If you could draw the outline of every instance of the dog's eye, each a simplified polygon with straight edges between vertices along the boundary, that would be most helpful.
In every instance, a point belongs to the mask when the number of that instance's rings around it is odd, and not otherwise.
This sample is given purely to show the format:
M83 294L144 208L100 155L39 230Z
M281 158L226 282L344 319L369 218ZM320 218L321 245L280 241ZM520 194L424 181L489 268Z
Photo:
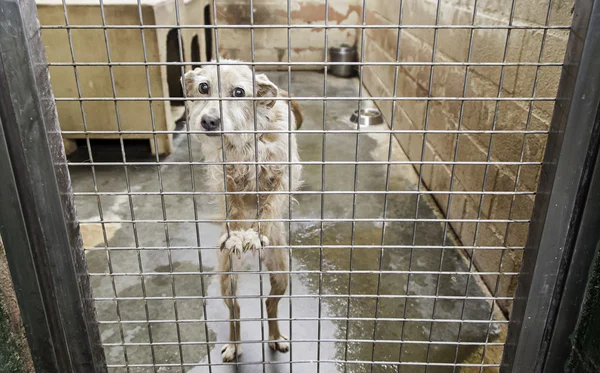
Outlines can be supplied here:
M204 82L199 85L198 89L201 94L207 94L209 90L209 86L208 84Z
M233 92L233 96L236 97L243 97L245 96L245 92L244 89L240 88L235 88Z

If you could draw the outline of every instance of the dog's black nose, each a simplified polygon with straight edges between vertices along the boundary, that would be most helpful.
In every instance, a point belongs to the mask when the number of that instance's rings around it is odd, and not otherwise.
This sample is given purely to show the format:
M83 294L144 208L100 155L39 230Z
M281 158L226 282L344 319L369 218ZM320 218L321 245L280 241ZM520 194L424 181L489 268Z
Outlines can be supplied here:
M204 115L201 119L201 124L204 129L208 131L214 131L219 129L221 122L220 118L206 115Z

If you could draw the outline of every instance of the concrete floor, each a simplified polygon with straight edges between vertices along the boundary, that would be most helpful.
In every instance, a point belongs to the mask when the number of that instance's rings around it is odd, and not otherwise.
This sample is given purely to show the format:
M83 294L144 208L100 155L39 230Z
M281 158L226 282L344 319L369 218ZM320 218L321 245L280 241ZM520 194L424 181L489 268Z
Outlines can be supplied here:
M456 372L451 366L432 366L427 369L418 363L453 363L455 359L478 364L481 358L471 358L482 349L472 345L432 344L422 342L456 342L459 336L462 342L482 342L486 340L488 324L444 322L425 322L418 319L455 319L490 320L491 302L484 300L439 299L434 310L434 294L439 280L439 296L460 296L466 293L467 275L388 274L378 275L376 271L438 271L441 264L444 271L468 271L468 264L452 236L447 238L443 261L440 249L386 249L379 264L381 251L378 247L349 249L353 238L356 245L381 245L382 223L363 222L353 223L323 223L302 223L291 223L292 245L319 246L321 232L324 245L338 245L342 248L323 249L313 248L293 249L292 270L322 270L324 274L293 274L289 292L298 298L281 300L280 318L313 318L308 320L281 321L281 327L293 340L291 354L274 354L264 345L264 369L261 342L261 321L242 321L242 339L246 341L238 372L345 372L398 372L397 360L418 364L400 366L400 372ZM227 309L221 299L206 299L208 324L203 324L203 301L192 297L201 295L201 276L189 272L214 271L217 252L213 249L151 249L162 246L179 247L214 246L220 230L219 225L184 223L146 223L128 224L106 223L104 232L98 224L81 225L86 247L141 247L141 250L87 251L89 272L107 275L92 277L95 297L142 297L144 286L147 297L193 296L187 299L147 300L150 320L185 320L178 325L172 322L154 323L150 327L153 343L176 342L170 345L130 346L125 350L129 364L152 364L153 355L157 364L199 364L184 368L186 372L235 372L235 366L222 364L219 349L228 336ZM96 301L100 321L128 321L120 328L115 324L101 324L101 332L104 343L148 343L149 329L144 321L146 316L144 300L114 301ZM127 167L131 190L137 192L159 191L158 170L161 174L163 191L189 193L192 189L190 165ZM105 196L101 198L102 214L105 220L131 220L131 207L136 219L163 219L160 196L132 196L131 205L128 196ZM441 245L444 241L443 223L434 222L385 224L385 245L413 245L423 245ZM326 191L353 191L354 165L327 165L322 176L321 166L304 166L305 183L302 190L320 191L323 176ZM358 160L387 161L389 135L384 133L360 133ZM356 134L326 135L325 160L355 161ZM125 169L119 166L96 167L97 188L103 192L126 192ZM330 101L327 106L326 129L354 129L348 119L357 104L350 101ZM323 205L325 218L353 218L353 193L326 194ZM386 165L359 165L357 190L385 191ZM321 96L323 87L323 74L308 72L293 72L292 91L297 96ZM166 219L194 219L193 198L189 195L164 196ZM355 218L382 218L384 194L358 194L354 212ZM387 218L414 218L417 200L414 195L389 194ZM390 190L417 190L418 177L411 166L394 165L390 169ZM292 206L292 218L319 219L321 212L320 195L297 195L298 203ZM303 134L297 135L302 161L321 161L323 138L321 134ZM321 101L302 102L305 120L302 130L323 128L323 105ZM71 172L74 192L94 192L91 167L73 166ZM357 96L358 80L329 77L328 96ZM94 142L94 161L121 161L119 145L114 142ZM100 216L96 198L77 196L76 201L80 220L98 220ZM257 274L241 275L239 295L259 296L261 280ZM175 152L162 161L185 162L189 160L188 138L183 133L175 138ZM127 161L153 161L144 144L126 142ZM261 318L259 299L245 298L240 300L242 318ZM435 219L440 216L437 207L426 195L419 202L419 218ZM210 196L198 195L196 199L199 219L215 218ZM108 364L125 364L124 349L119 346L105 348ZM217 276L203 275L207 297L220 296ZM490 296L476 276L471 276L467 293L471 296ZM195 189L203 192L203 166L194 166ZM271 80L283 88L287 88L287 73L270 73ZM350 288L348 275L327 272L349 269L352 256L352 269L373 272L351 275ZM151 367L113 368L111 372L153 372ZM392 155L393 160L407 160L399 145L393 140ZM489 341L496 341L502 329L498 323L491 323ZM87 161L87 149L80 147L70 161ZM200 142L192 140L191 155L198 162ZM114 289L111 281L109 259L114 273L129 273L133 275L114 277ZM161 367L158 372L182 372L180 367ZM138 275L140 264L144 272L161 273L144 276L143 285ZM378 361L372 370L370 364L334 362L347 360L351 362ZM269 294L268 278L264 275L262 294ZM377 322L375 333L373 319L378 306L378 317L389 319ZM360 298L332 297L350 292ZM258 270L258 260L254 259L247 269ZM374 296L378 289L384 297L377 303ZM289 362L290 358L299 364L268 364L274 362ZM388 320L403 317L413 319L405 322ZM407 294L424 298L393 298ZM351 340L349 344L333 341L347 338ZM501 320L501 314L494 312L493 320ZM348 311L351 320L346 331L346 319ZM326 297L319 300L319 288ZM178 334L184 346L177 346ZM369 130L388 128L383 125Z

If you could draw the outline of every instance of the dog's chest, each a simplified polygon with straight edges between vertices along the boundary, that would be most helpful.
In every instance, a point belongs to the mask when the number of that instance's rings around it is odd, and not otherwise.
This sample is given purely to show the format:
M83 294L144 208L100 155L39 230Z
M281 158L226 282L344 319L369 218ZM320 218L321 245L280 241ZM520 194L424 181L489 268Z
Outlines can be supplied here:
M258 191L288 190L288 165L283 163L288 160L287 146L275 146L275 144L267 144L259 142L258 152L255 152L253 147L227 147L226 156L227 163L225 167L220 165L211 167L211 178L213 188L223 190L223 171L225 171L227 183L227 192L245 192L252 194ZM216 158L221 152L206 152L206 159ZM292 148L292 161L297 161L298 157L294 142ZM299 179L300 171L298 166L293 177Z
M236 192L256 190L255 182L256 178L256 170L249 165L226 165L227 182L228 180L227 186L229 191Z
M281 182L283 176L283 172L271 166L241 165L228 165L226 169L229 191L245 192L252 192L257 190L256 180L258 180L258 190L263 191L273 190L276 183Z

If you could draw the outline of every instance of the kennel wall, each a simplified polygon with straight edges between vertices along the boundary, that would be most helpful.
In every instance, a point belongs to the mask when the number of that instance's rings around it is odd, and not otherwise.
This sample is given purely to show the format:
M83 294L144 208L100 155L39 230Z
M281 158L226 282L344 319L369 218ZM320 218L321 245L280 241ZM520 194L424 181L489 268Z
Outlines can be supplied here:
M110 0L102 2L84 0L80 1L38 0L37 7L41 25L70 25L74 28L46 28L42 34L49 62L54 64L50 69L53 88L57 95L88 98L95 97L134 98L129 101L116 102L111 100L87 102L81 105L78 101L62 102L57 105L61 127L67 139L83 139L87 137L80 132L87 130L90 138L118 139L120 135L101 133L108 131L164 131L155 136L146 134L125 134L124 139L148 139L152 152L156 152L155 144L159 154L171 154L173 145L171 133L163 133L174 130L177 118L173 118L170 101L157 100L150 106L139 97L182 97L180 79L182 65L165 65L166 61L196 63L206 60L205 29L183 28L176 30L177 25L204 25L204 8L211 3L207 0L178 1L177 8L171 0L146 0L139 2L132 0ZM107 25L106 29L93 27L97 25ZM180 43L183 56L179 57ZM142 24L149 28L139 29ZM174 27L155 27L162 25ZM200 52L193 56L195 50Z
M373 96L422 96L423 100L396 102L393 127L398 130L424 130L423 133L399 133L396 138L412 161L439 162L435 164L415 165L426 187L432 191L453 190L457 192L479 190L498 194L433 194L448 219L495 219L508 221L479 224L462 221L449 224L464 245L515 248L510 250L492 250L476 253L474 263L481 272L493 270L518 271L521 266L522 250L528 234L528 224L510 221L530 218L554 104L569 32L564 26L570 24L574 0L543 1L457 1L407 0L400 2L381 0L369 0L366 18L369 25L397 25L400 3L403 7L402 23L413 25L442 25L437 31L427 27L403 29L399 41L401 62L432 62L415 66L406 65L398 67L398 78L394 79L395 68L392 64L380 66L364 66L364 85ZM392 62L396 61L397 31L393 29L373 29L366 32L365 62ZM497 296L513 296L518 278L502 278L496 290L496 276L484 276L487 285ZM503 101L458 101L453 98L500 96ZM387 119L391 122L392 106L391 101L380 101L379 105ZM504 311L510 312L511 302L499 301ZM452 28L458 24L475 26L471 28ZM451 164L451 162L481 162L477 164ZM441 97L441 100L427 101L427 97ZM541 98L532 102L529 97Z
M325 29L318 26L325 23L326 7L328 14L327 24L335 27L328 31L328 44L330 48L344 44L355 45L360 37L360 32L355 28L344 28L343 25L353 25L360 24L362 13L361 0L338 0L334 1L306 0L289 2L290 8L289 14L291 31L289 36L292 46L288 52L288 34L286 28L255 28L254 33L254 56L248 46L252 44L252 37L249 27L226 29L219 30L219 50L223 58L239 59L249 61L269 62L272 66L258 66L259 69L287 69L288 58L295 62L323 62L325 55ZM220 0L216 2L219 25L250 25L250 4L252 3L253 24L258 26L281 25L288 25L288 2L275 0L256 0L252 2L242 0ZM293 69L303 69L322 70L322 65L295 65Z

